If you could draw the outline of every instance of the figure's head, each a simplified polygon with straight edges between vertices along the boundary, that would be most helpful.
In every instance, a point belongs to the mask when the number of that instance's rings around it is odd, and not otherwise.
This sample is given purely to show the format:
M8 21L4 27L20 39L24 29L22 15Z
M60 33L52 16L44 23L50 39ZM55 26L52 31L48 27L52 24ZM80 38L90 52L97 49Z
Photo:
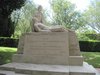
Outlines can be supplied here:
M43 8L42 7L40 4L38 7L38 11L40 11L41 12Z

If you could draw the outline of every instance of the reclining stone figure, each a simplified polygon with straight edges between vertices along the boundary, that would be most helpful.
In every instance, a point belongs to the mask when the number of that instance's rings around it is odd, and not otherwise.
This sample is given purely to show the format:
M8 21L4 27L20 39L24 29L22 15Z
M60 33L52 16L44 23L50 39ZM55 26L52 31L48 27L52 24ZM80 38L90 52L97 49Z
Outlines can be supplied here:
M42 7L43 6L39 6L37 11L34 15L32 19L32 23L31 28L32 28L32 32L36 32L47 31L58 32L62 32L66 30L64 27L59 26L55 26L51 27L44 25L43 20Z

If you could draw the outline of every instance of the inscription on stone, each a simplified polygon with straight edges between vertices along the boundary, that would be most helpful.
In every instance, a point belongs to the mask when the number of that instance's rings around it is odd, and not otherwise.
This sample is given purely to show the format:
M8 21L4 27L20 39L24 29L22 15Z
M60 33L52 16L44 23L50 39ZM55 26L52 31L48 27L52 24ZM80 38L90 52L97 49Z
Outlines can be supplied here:
M47 63L51 64L50 63L54 64L52 63L57 63L57 61L59 61L64 64L67 64L68 62L67 63L68 57L67 57L69 53L68 49L69 51L68 44L68 39L67 41L68 37L66 33L65 35L64 31L62 34L52 33L48 34L50 35L46 34L42 35L42 33L38 35L38 33L34 35L34 33L31 34L27 36L25 36L25 40L24 51L24 56L26 60L26 58L30 58L31 59L27 59L27 63L29 60L29 62L31 61L35 63L39 62L42 63L49 64ZM60 61L63 60L65 61ZM60 64L59 62L58 64Z

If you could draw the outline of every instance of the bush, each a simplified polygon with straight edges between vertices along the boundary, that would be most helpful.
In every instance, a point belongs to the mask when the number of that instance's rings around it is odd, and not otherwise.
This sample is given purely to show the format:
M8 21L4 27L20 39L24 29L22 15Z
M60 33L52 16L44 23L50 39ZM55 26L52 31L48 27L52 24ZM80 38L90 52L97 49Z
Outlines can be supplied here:
M95 42L91 41L79 41L80 47L81 52L82 51L91 52L100 52L100 42L96 42L95 40Z
M18 39L8 38L0 38L0 46L7 47L17 47L18 43Z
M100 34L85 34L87 37L93 40L100 40Z

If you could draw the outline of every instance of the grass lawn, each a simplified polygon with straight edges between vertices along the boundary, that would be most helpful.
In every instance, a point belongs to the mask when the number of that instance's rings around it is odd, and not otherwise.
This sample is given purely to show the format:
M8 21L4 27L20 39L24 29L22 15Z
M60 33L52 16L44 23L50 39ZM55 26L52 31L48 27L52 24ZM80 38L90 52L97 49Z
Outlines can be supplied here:
M84 58L85 61L97 68L100 68L100 52L82 52L82 54Z
M16 52L18 50L16 48L6 47L0 47L0 52Z
M83 55L85 61L97 68L100 68L100 52L82 52L82 56ZM17 48L1 47L0 48L0 64L4 64L10 62L11 62L11 61L12 56L15 52L16 54Z
M0 47L0 65L3 64L10 62L11 62L12 56L15 52L16 54L17 49L15 48L4 47Z

